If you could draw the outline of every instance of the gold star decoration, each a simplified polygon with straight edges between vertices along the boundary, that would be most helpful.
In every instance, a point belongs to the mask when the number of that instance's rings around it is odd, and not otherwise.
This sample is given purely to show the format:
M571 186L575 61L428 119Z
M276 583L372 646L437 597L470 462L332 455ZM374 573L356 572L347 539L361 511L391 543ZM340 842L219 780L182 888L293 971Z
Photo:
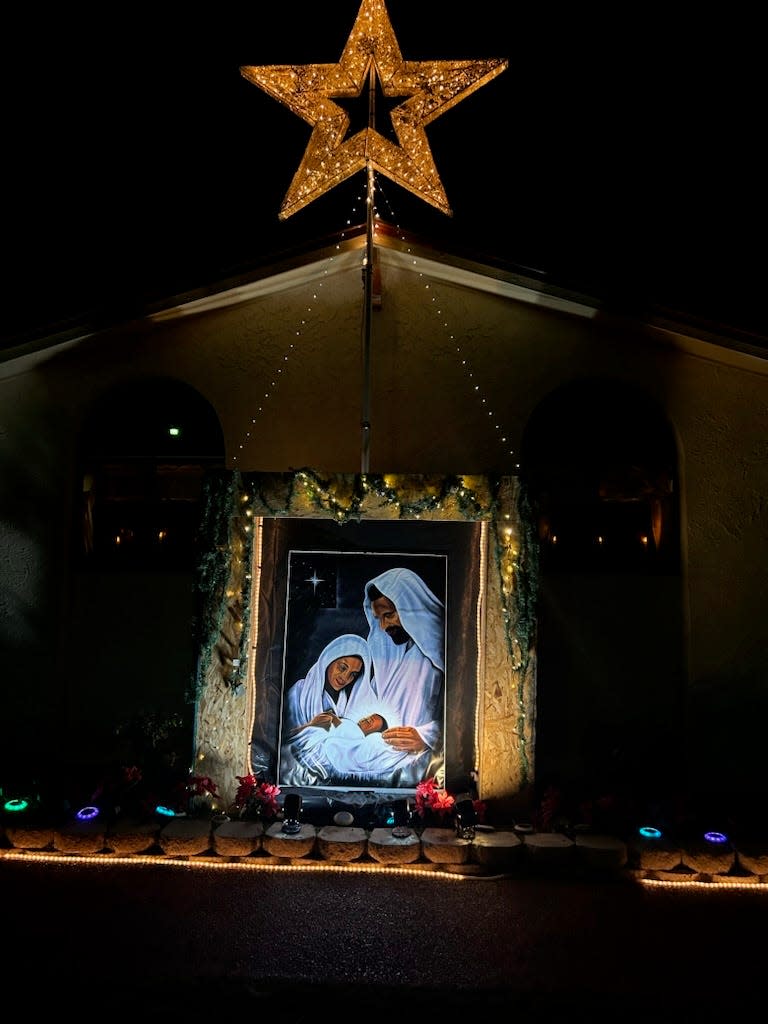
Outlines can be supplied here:
M370 163L371 167L448 215L452 213L429 146L424 127L505 70L508 65L507 59L404 61L383 0L362 0L358 15L338 64L242 66L241 75L287 106L313 127L305 154L282 203L278 218L284 220ZM398 146L376 131L372 124L345 140L350 122L348 114L333 99L359 97L374 70L385 97L408 97L390 112Z

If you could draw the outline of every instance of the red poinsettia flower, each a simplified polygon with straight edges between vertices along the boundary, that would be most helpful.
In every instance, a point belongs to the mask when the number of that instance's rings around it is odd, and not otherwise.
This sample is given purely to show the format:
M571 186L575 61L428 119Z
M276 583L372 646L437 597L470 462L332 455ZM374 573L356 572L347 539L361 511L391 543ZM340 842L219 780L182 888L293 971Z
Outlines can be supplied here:
M453 812L455 803L455 798L444 789L437 789L433 797L432 808L434 812L443 817Z
M259 780L252 774L241 777L236 776L240 784L235 796L235 805L239 808L244 808L249 805L260 805L262 813L268 816L276 816L278 809L278 797L281 791L278 786Z
M436 778L430 778L418 784L415 791L415 810L422 818L432 811L442 817L454 811L455 798L444 789L438 787Z
M258 798L262 805L263 813L269 816L273 816L277 814L278 808L278 797L281 791L278 786L264 782L258 786Z
M422 818L432 808L434 796L437 789L436 779L432 778L423 781L417 784L415 792L415 810Z
M211 778L199 776L191 776L188 781L188 785L196 795L206 795L204 794L216 795L217 791L217 787Z
M236 776L240 784L237 790L235 798L236 806L241 807L245 806L249 799L252 795L257 784L256 778L252 773L245 776Z

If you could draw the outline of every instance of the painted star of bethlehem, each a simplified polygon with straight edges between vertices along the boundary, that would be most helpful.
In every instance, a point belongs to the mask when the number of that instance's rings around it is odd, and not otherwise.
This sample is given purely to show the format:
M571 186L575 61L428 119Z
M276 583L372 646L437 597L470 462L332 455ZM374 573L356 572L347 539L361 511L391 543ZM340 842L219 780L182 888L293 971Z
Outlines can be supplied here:
M433 158L424 127L505 70L509 62L505 59L404 61L383 0L362 0L358 15L338 64L242 66L241 74L304 119L313 129L305 154L280 208L279 219L286 219L358 171L369 166L450 216L451 210ZM385 97L407 97L389 113L399 146L383 136L371 125L346 139L350 121L347 112L332 100L359 97L375 72Z

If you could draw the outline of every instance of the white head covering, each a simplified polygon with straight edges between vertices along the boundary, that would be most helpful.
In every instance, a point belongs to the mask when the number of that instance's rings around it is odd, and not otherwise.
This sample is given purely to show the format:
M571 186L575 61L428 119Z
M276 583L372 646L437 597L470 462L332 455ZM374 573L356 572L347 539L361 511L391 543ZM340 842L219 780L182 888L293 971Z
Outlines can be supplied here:
M372 603L368 593L369 588L373 585L394 604L403 627L409 634L414 642L435 667L444 672L444 606L416 573L409 569L401 567L388 570L371 580L365 587L364 610L369 626L368 640L374 660L375 671L379 675L383 667L397 652L397 646L380 626L373 614Z
M370 629L368 640L373 660L373 675L371 687L379 703L375 706L386 718L390 726L411 726L417 729L426 744L434 750L442 734L444 659L444 606L417 574L407 568L394 568L381 574L366 585L363 607ZM412 638L412 642L398 644L383 630L374 616L368 590L372 584L394 604L403 627Z
M316 715L326 710L333 710L342 715L353 698L356 707L363 700L367 707L372 697L370 682L372 659L369 647L364 638L356 634L342 634L329 642L304 677L293 684L287 691L283 728L290 729L309 721ZM362 659L363 667L360 675L351 686L346 687L333 696L325 691L325 677L328 666L337 658L357 656Z

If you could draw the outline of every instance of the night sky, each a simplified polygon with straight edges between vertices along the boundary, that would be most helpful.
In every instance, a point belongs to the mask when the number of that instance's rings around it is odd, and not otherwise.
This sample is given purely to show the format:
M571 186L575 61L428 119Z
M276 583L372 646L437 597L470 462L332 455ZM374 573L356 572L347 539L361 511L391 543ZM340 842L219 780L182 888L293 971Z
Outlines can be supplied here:
M687 22L663 6L586 9L580 5L536 5L536 9L490 0L455 5L389 0L388 9L405 60L508 57L509 69L426 128L454 216L448 217L381 176L376 206L383 219L447 246L637 310L654 303L768 335L768 318L762 309L765 221L761 63L751 58L762 36L759 26L698 7ZM310 126L239 74L241 64L336 63L358 13L358 0L273 5L253 0L249 3L78 8L28 8L5 25L3 53L4 248L2 342L6 345L94 310L119 319L153 300L225 278L364 221L364 173L356 175L282 223L277 213L308 142Z

